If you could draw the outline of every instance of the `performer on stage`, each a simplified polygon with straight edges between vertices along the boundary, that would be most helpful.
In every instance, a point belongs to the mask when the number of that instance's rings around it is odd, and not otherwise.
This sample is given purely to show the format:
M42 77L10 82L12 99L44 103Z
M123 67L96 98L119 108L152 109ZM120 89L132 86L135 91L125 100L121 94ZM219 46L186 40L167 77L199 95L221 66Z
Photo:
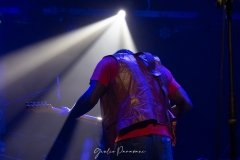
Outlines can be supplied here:
M171 73L166 67L162 65L159 58L147 52L134 53L126 49L122 49L111 55L105 57L99 62L94 71L90 81L90 85L86 92L81 96L74 106L70 113L69 118L75 119L92 109L100 98L101 106L103 133L102 148L97 148L94 152L96 158L102 159L137 160L143 159L146 160L152 159L157 160L173 160L172 149L172 141L174 137L171 128L171 119L175 118L172 113L177 116L183 112L192 109L192 104L190 99L185 91L174 78ZM169 103L177 105L172 109Z

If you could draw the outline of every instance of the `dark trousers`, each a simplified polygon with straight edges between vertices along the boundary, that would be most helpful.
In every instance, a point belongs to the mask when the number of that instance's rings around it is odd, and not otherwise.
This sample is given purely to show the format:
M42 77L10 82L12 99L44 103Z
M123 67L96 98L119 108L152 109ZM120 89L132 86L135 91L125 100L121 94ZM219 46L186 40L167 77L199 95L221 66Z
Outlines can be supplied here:
M115 144L115 148L114 149L116 152L112 156L112 160L173 160L172 149L171 139L169 137L156 135L147 135L149 136L145 136L124 140L119 142Z
M128 139L115 143L114 149L99 150L99 152L96 151L95 154L98 158L95 157L96 159L101 160L173 160L173 157L171 140L169 137L156 135L147 135L149 136L144 136L133 138Z

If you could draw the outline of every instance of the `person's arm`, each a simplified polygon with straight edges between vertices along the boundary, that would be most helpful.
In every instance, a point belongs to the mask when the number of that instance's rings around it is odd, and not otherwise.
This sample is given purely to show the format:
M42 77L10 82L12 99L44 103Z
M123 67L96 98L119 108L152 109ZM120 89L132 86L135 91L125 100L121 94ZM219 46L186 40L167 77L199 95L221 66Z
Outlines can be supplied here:
M175 115L179 116L182 112L188 111L192 109L192 103L188 95L185 90L181 87L180 86L177 90L169 95L169 98L172 103L176 105L176 107L172 108Z
M93 79L90 83L90 85L86 92L78 99L76 103L71 110L69 116L70 117L75 119L83 115L89 111L95 106L99 99L103 94L106 87L98 81L94 80Z
M111 57L112 56L107 56L102 59L97 65L91 78L90 86L86 92L80 97L74 106L70 113L70 117L77 118L81 116L92 109L98 101L100 97L104 94L104 92L108 85L115 77L117 73L118 69L118 64L115 58Z
M55 107L51 106L50 105L49 110L60 115L68 116L70 112L70 117L75 119L81 116L92 109L95 105L99 99L104 93L104 91L107 87L110 82L114 79L118 71L118 64L115 58L111 56L106 56L108 57L105 57L99 62L95 68L95 69L91 78L90 85L89 87L85 92L77 101L74 106L70 109L67 107Z
M174 107L171 108L171 110L174 114L174 115L178 117L182 113L188 111L192 109L192 104L191 100L188 95L186 91L184 89L175 79L171 73L168 69L164 67L164 72L166 75L168 83L167 82L168 94L169 99L174 106Z

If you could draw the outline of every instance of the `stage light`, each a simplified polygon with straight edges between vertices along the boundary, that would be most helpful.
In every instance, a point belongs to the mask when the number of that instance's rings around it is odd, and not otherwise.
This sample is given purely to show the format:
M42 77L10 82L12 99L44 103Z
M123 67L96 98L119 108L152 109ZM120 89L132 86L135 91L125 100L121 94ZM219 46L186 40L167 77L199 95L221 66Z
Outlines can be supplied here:
M126 14L127 13L123 10L119 10L119 12L117 14L118 17L121 18L125 18Z

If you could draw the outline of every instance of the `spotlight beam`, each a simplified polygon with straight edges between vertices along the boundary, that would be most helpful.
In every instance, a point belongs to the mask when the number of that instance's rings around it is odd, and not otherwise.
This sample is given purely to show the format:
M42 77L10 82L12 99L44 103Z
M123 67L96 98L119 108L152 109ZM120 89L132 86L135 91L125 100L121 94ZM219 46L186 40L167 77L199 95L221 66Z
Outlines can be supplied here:
M68 53L69 49L72 49L73 46L77 44L80 45L89 45L86 43L91 43L89 37L93 37L93 35L106 28L113 21L113 17L107 19L93 24L80 29L48 40L43 42L38 43L34 45L26 47L20 50L10 53L5 57L0 59L0 64L2 64L6 67L8 71L5 77L5 84L0 84L0 90L8 86L12 85L22 77L27 77L27 74L33 71L37 70L37 68L45 63L45 62L50 60L61 54ZM17 68L16 70L16 66L18 66Z

